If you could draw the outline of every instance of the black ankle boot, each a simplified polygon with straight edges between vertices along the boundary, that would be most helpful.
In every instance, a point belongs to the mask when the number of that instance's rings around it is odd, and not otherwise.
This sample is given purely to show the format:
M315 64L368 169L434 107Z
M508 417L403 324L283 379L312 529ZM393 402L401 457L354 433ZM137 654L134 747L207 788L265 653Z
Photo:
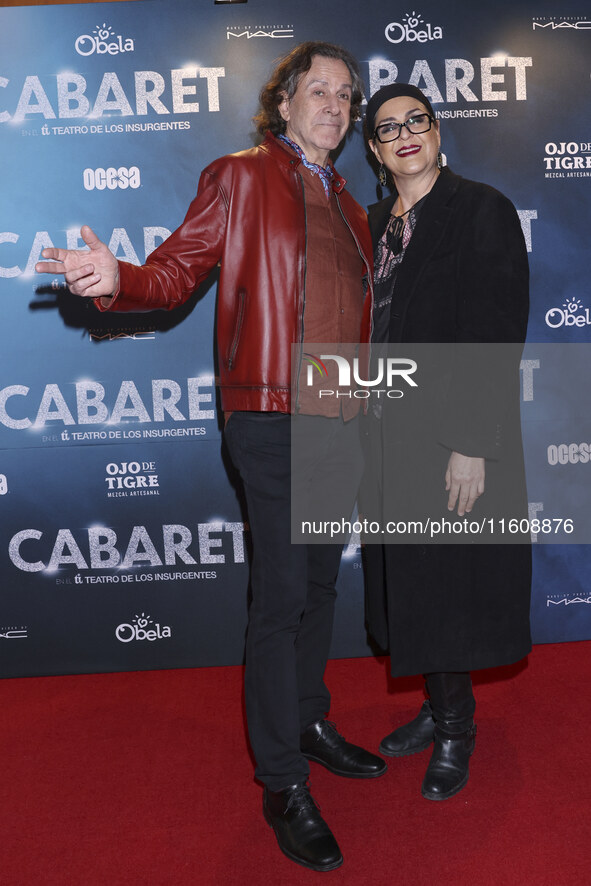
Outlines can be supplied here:
M423 796L431 800L444 800L455 795L466 785L469 777L469 761L475 746L476 725L474 723L469 730L460 734L450 734L445 732L436 725L434 732L434 750L423 782L421 791Z
M475 702L469 673L445 673L427 674L426 681L435 723L434 736L434 750L422 786L422 795L431 800L444 800L458 793L467 783L469 776L469 760L474 750L476 730L473 718L475 707Z
M399 757L413 754L427 749L432 744L435 725L430 702L426 700L423 704L419 713L412 721L398 728L383 739L379 747L380 752L386 755Z

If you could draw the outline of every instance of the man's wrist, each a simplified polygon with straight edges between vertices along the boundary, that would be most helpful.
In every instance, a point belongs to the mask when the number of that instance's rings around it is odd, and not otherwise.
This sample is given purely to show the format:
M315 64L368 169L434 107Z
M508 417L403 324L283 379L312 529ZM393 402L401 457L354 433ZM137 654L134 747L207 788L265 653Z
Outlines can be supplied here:
M118 295L120 290L120 278L119 267L117 263L117 268L114 280L114 288L112 294L109 296L101 296L99 300L102 307L107 310L109 309Z

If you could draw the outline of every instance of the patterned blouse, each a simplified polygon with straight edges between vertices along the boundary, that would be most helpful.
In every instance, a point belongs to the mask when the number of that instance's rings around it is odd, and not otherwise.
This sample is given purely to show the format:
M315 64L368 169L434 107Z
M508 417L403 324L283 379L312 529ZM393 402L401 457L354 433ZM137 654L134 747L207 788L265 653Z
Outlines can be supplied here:
M391 216L382 236L377 245L374 256L374 317L372 341L376 343L387 343L389 339L390 313L392 301L395 296L395 287L397 272L404 258L405 253L417 223L418 218L425 196L410 209L402 232L402 247L399 252L394 253L389 243L392 239L392 231L397 221L396 217Z

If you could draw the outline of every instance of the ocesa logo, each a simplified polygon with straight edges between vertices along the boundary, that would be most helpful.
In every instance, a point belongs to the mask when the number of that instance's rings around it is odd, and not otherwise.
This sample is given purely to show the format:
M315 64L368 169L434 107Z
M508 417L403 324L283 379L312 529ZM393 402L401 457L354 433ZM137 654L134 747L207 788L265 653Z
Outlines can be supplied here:
M591 460L591 443L583 442L578 444L574 443L568 444L551 444L547 450L548 463L551 465L563 464L588 464Z
M116 168L112 167L106 169L102 168L93 169L89 168L85 169L83 173L83 180L84 188L89 191L109 189L109 190L133 188L136 189L140 187L141 181L140 170L136 165L129 168L123 167Z

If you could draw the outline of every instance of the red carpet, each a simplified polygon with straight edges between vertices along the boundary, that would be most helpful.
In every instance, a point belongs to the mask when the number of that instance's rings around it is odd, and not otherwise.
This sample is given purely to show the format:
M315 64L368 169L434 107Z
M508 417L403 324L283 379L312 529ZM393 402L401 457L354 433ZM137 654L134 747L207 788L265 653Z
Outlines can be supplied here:
M346 863L335 872L318 874L295 865L282 855L260 812L261 790L253 781L241 712L241 668L229 668L3 680L0 684L2 696L0 827L0 882L5 886L107 886L125 884L148 886L225 886L229 884L302 884L321 882L354 886L513 886L577 886L591 883L591 743L588 732L591 710L591 642L536 647L526 666L486 672L476 680L478 735L469 784L458 796L439 804L422 799L419 788L429 752L389 762L388 774L374 781L346 780L313 765L311 787L342 848ZM385 660L357 659L330 662L327 680L334 696L331 715L348 738L376 750L380 738L416 711L422 700L421 680L388 681Z

